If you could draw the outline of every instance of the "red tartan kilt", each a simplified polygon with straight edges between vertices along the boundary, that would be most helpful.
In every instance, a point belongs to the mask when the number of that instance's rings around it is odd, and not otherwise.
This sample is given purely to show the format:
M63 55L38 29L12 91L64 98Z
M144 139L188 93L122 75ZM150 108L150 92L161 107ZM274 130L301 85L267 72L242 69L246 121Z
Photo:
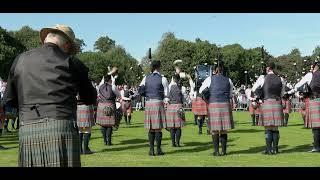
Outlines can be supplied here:
M260 105L261 107L260 103L257 103L257 107L258 108L254 109L251 101L250 100L249 109L249 113L252 114L260 114L261 110L260 112Z
M286 107L283 109L283 113L291 113L292 109L291 105L291 101L289 100L282 100L283 105L285 102Z
M208 117L208 129L212 131L228 130L233 129L234 129L234 123L232 113L231 104L228 102L218 102L214 103L209 103L208 112L209 112Z
M201 97L197 97L196 99L192 101L192 112L196 115L207 115L208 113L208 105Z
M164 104L163 101L159 100L152 100L150 101L146 101L145 110L144 115L145 113L144 122L144 126L146 129L159 130L166 128L166 116L164 108Z
M319 98L311 100L309 99L308 103L306 102L306 115L305 126L308 128L319 128L320 126L320 98ZM307 109L307 104L308 104L308 108Z
M275 126L275 127L284 125L284 119L282 102L281 101L277 101L274 99L268 99L263 102L261 106L261 111L259 117L258 125L261 126Z
M106 103L99 103L98 106L97 111L96 124L98 124L102 126L107 126L105 127L114 126L115 124L115 104L113 103L109 103L110 102ZM103 109L107 106L111 106L109 105L113 106L114 110L114 114L111 116L106 116L103 111Z
M122 112L125 113L130 113L131 115L132 111L132 106L131 101L122 101Z
M94 113L94 107L92 105L88 106L84 105L78 105L77 108L77 123L78 127L90 127L94 126L95 122Z
M183 105L181 104L169 104L166 111L166 120L167 128L175 128L184 126L185 122L185 120L181 118L180 117L178 111L179 109L183 107Z

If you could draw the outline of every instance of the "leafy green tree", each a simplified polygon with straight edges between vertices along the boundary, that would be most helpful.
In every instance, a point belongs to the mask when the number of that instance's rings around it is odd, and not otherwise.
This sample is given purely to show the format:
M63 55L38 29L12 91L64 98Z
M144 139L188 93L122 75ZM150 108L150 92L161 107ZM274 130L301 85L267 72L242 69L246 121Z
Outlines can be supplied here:
M110 38L107 36L102 36L104 37L100 37L95 43L94 46L94 50L98 50L98 51L106 53L107 52L113 48L115 47L115 41Z

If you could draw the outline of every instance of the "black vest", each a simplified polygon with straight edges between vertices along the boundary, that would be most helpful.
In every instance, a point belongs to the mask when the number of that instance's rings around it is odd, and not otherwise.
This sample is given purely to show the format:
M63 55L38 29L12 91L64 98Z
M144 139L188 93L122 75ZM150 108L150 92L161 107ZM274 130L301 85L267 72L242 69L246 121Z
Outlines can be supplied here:
M209 103L220 102L229 102L230 96L230 85L229 78L225 76L219 74L211 77L211 83L209 89L210 94Z
M173 104L182 104L183 102L183 96L181 91L181 87L180 87L177 85L172 85L170 89L169 96L170 102L168 103Z
M100 102L104 103L105 102L115 102L116 98L116 96L113 92L112 89L112 85L106 83L102 85L99 89L100 98Z
M130 94L130 91L128 90L124 90L124 97L129 98Z
M265 76L265 80L264 82L263 89L264 99L280 99L281 94L282 86L281 78L274 74L269 74Z
M156 73L152 73L146 77L145 83L145 87L146 97L149 99L154 99L163 100L164 98L164 88L162 84L162 76L160 74Z
M310 85L310 88L313 95L319 96L320 94L320 74L319 70L315 72L314 71Z

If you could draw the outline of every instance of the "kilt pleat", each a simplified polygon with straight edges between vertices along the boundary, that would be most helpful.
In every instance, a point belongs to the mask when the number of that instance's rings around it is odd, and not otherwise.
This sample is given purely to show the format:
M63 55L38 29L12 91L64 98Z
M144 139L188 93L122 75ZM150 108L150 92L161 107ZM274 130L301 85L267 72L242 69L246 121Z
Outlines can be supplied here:
M99 103L98 105L97 112L96 123L102 126L114 126L115 124L115 110L116 108L114 103L113 103L107 102L109 103ZM107 116L103 113L103 109L107 106L112 106L114 111L114 114L111 116Z
M258 125L261 126L284 126L284 119L282 102L275 99L267 99L269 100L264 100L264 101L261 105L261 111L259 117Z
M196 99L192 101L192 112L196 115L207 115L208 113L208 104L200 97L196 97Z
M94 113L94 107L92 105L86 106L88 105L78 105L77 108L77 123L78 127L84 128L86 127L90 127L94 126L95 122Z
M123 101L122 104L122 112L126 113L130 113L131 115L132 111L132 106L131 101Z
M232 105L228 102L215 102L213 103L209 103L208 110L208 129L212 131L217 131L234 129L234 123L232 113Z
M169 104L166 111L166 123L168 128L179 128L184 126L185 124L185 120L181 118L180 117L178 111L179 109L183 107L183 105L181 104Z
M307 102L308 100L306 98L306 117L305 126L308 128L319 128L320 126L320 98L316 98L316 99L309 100L308 104L308 108L307 106Z
M72 120L58 120L45 118L43 121L35 124L29 124L21 125L19 129L19 166L22 167L81 167L80 156L80 147L79 136L75 122Z
M144 126L147 129L153 129L153 130L157 129L161 129L166 128L166 116L164 108L164 104L163 101L159 100L148 100L150 101L146 101L145 109Z
M282 100L282 103L285 103L286 107L285 105L285 109L283 109L283 113L288 113L288 114L292 112L291 101L289 100Z

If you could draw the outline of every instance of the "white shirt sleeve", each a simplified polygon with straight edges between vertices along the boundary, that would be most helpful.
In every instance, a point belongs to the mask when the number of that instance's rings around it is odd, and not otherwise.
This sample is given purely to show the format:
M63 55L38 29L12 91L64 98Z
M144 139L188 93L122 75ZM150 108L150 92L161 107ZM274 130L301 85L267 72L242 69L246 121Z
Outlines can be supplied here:
M202 92L205 88L210 87L211 83L211 77L207 77L202 84L199 90L199 93L203 93Z
M286 82L283 78L281 78L282 86L281 93L281 97L283 97L285 92Z
M140 85L140 86L144 86L145 85L146 77L146 75L141 82Z
M167 92L169 92L168 83L167 79L163 76L162 79L162 84L164 88L164 96L167 97L169 93Z
M234 97L233 96L233 83L229 77L230 89L230 98Z
M121 97L121 95L117 87L115 86L117 85L112 84L112 89L113 93L117 96L115 97L119 97L117 98Z
M121 97L124 101L125 100L131 100L131 99L124 96L124 90L122 90L120 91Z
M174 84L172 80L168 87L168 94L170 92L172 84L173 85Z
M296 92L297 90L297 89L303 85L303 84L308 83L308 85L310 85L312 78L312 73L310 72L308 73L296 84L294 89L295 89Z
M252 88L252 91L255 92L257 88L262 87L264 83L265 79L263 75L261 75L254 84Z

